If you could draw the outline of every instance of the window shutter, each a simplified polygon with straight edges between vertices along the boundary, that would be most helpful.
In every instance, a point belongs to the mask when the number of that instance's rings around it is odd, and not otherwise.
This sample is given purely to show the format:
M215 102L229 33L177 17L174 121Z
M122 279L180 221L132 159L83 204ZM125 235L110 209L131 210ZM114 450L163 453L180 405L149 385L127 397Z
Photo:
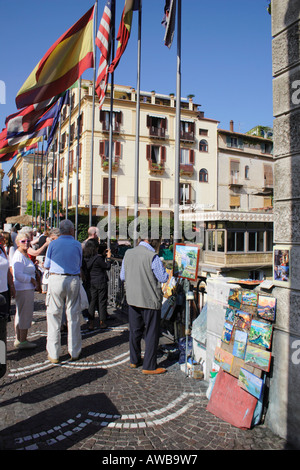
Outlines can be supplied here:
M166 160L166 148L167 147L163 146L161 148L161 163L164 163Z
M102 110L100 110L100 122L103 122L105 119L105 112Z
M115 156L120 157L121 157L121 142L117 141L115 143Z
M194 154L194 150L192 149L190 149L189 152L189 162L190 164L194 164L195 162Z
M100 157L101 156L105 155L105 141L100 141L99 150Z
M227 147L231 147L231 139L228 135L226 138Z
M122 122L122 112L117 112L115 115L116 122L119 124L123 123Z
M240 196L230 196L230 207L240 207Z
M149 162L151 158L151 145L147 145L146 148L146 158Z
M148 128L151 127L152 121L151 117L148 115L147 116L147 124L146 124Z
M238 138L238 147L239 149L243 149L244 147L243 139L242 138Z

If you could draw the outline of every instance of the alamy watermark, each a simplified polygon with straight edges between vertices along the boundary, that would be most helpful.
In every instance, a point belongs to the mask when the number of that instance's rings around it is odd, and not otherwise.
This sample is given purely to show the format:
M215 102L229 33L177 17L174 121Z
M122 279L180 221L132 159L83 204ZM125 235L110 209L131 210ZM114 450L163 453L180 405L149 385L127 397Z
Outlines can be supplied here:
M299 105L300 103L300 80L296 80L292 82L292 88L296 90L292 94L292 103L295 105Z
M2 340L0 340L0 364L5 365L6 363L6 345L4 341Z
M1 80L0 81L0 104L6 104L6 89L5 82Z

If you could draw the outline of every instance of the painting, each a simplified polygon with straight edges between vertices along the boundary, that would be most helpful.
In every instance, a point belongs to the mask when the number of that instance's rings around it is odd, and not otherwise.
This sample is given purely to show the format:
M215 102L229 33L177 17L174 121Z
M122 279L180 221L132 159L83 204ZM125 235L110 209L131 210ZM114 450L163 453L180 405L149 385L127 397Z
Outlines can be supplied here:
M273 279L274 285L285 287L290 287L290 265L289 261L290 257L290 247L282 245L276 245L273 249Z
M233 350L232 352L234 356L240 358L240 359L244 359L246 350L247 340L247 334L245 331L237 330L236 329L234 339Z
M250 342L258 346L261 346L267 349L269 349L271 345L271 343L273 328L272 324L261 321L256 320L252 320L250 329L249 334L249 342Z
M228 299L228 305L232 307L239 308L240 308L241 302L241 294L242 296L241 290L237 289L230 289Z
M266 372L269 372L270 368L271 358L271 352L248 344L246 350L245 359L245 364L247 364L251 366L262 370Z
M239 310L237 310L235 314L234 326L235 326L238 328L246 330L250 330L252 315L249 313Z
M174 250L173 270L175 278L176 277L187 279L192 281L196 281L198 273L198 269L200 249L199 245L187 244L175 243Z
M234 322L235 310L234 308L228 307L226 308L225 317L225 321L228 321L233 323Z
M171 269L166 269L167 274L168 272L169 277L166 283L163 283L162 286L163 297L165 298L169 298L173 293L174 289L176 286L177 280L173 275L173 270Z
M238 385L243 389L258 399L260 399L262 394L263 386L263 380L260 378L251 373L245 369L241 368L238 380Z
M256 307L257 305L258 293L250 290L243 290L242 293L242 305L248 305L246 306Z
M216 347L214 356L215 360L220 367L224 370L229 373L231 369L234 357L232 354L219 347Z
M225 322L223 329L221 340L226 343L229 344L231 339L233 327L233 324L231 324L227 322Z
M258 300L257 312L258 316L266 320L271 321L275 321L276 303L276 298L269 296L263 295L259 295Z

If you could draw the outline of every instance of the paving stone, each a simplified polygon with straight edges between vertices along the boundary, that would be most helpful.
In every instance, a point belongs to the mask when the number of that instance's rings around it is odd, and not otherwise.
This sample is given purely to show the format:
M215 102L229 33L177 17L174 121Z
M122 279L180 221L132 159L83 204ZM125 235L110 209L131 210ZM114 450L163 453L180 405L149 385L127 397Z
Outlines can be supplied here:
M246 431L236 428L205 411L208 401L205 395L208 383L186 377L176 362L166 355L160 353L159 362L167 368L167 373L159 376L144 376L140 368L133 370L129 368L129 352L128 347L129 331L126 315L110 306L108 328L104 330L96 329L92 332L87 331L86 324L82 321L83 348L81 358L74 362L68 362L67 337L62 334L62 355L60 364L54 365L47 360L46 347L46 333L47 329L44 296L36 293L34 318L35 323L29 331L29 341L32 337L37 345L35 350L19 351L14 348L13 318L8 324L7 347L7 373L0 381L0 402L1 410L0 433L0 450L28 449L33 450L139 450L147 452L156 450L165 451L198 451L206 449L281 450L290 448L284 440L275 435L263 424Z

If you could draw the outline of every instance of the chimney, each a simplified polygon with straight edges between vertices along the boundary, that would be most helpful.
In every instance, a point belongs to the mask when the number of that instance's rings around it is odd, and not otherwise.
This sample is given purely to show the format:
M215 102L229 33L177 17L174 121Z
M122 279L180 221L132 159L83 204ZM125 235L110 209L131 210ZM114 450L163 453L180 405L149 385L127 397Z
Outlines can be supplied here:
M233 132L234 132L234 122L232 119L230 122L230 131Z

